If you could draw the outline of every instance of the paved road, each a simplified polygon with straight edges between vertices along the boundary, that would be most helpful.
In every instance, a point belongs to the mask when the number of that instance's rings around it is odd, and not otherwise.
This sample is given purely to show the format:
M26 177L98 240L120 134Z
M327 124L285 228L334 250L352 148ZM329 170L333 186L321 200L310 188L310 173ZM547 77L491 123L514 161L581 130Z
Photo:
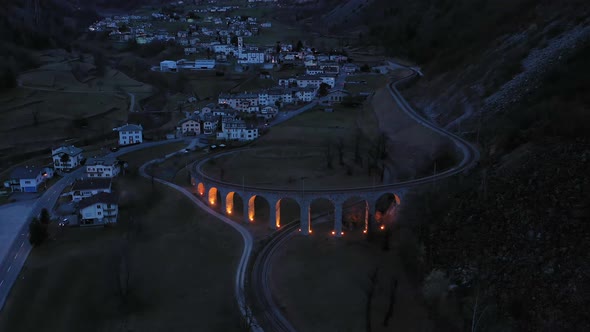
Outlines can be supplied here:
M130 97L131 98L130 100L129 113L134 112L135 100L135 94L131 93L127 93Z
M0 267L0 310L1 310L9 293L25 262L31 249L28 239L28 221L34 216L38 215L43 208L45 208L51 211L55 205L60 195L66 187L70 185L78 178L84 176L84 166L72 172L67 174L53 185L38 198L36 202L28 206L19 208L17 214L9 206L0 210L0 221L5 227L7 222L12 226L12 230L6 230L9 236L3 236L2 240L12 244L2 253ZM182 141L182 139L176 139L166 141L150 142L123 148L116 152L108 154L107 156L117 157L123 154L176 141Z
M180 192L191 200L197 206L214 217L229 225L241 234L244 244L242 254L236 271L234 288L236 298L242 317L250 319L251 323L251 332L262 332L247 303L245 297L244 284L248 265L252 250L253 244L252 236L246 228L223 215L211 209L191 192L177 185L161 179L154 178L154 180ZM165 160L167 158L161 158L149 162L143 165L140 169L140 173L143 177L152 178L145 171L146 167L153 163Z

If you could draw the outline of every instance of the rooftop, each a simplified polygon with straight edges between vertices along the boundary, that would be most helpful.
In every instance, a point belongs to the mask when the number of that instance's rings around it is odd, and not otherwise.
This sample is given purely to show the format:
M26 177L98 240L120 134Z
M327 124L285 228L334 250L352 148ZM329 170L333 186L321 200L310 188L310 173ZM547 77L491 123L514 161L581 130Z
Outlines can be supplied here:
M96 157L94 158L89 158L86 163L85 165L87 166L106 165L112 165L116 163L117 163L117 159L113 157Z
M142 131L143 129L141 125L130 124L126 124L120 127L112 129L114 130L119 131Z
M111 188L111 179L106 179L98 178L96 179L88 179L76 180L72 187L72 191L88 190L99 189L104 189Z
M40 173L44 171L45 168L41 166L19 166L14 169L11 173L10 177L12 178L10 179L27 179L36 178Z
M118 198L116 194L110 193L106 193L102 192L87 198L83 199L79 202L79 208L82 209L93 205L98 203L113 204L117 204L118 200Z
M63 146L53 149L52 150L52 155L60 154L64 153L70 155L70 156L74 156L79 154L84 151L83 150L72 145L70 146Z

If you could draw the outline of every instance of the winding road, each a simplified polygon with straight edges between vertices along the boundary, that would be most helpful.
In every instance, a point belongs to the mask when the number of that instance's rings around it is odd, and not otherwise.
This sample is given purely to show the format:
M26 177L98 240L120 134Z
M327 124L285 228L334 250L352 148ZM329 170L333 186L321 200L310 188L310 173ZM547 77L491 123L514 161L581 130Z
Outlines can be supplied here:
M256 257L251 276L251 284L253 288L254 299L259 307L261 313L259 317L265 331L277 332L293 332L297 331L283 314L275 302L270 287L271 258L276 250L280 246L296 233L299 224L294 222L276 232L272 239L261 249L260 254ZM418 71L410 67L412 74L388 85L388 90L395 101L405 113L417 122L430 129L452 140L455 145L463 154L463 159L455 166L443 172L419 179L402 182L390 185L382 185L390 188L411 187L427 183L452 176L468 170L475 165L479 158L479 153L478 149L462 138L426 120L417 114L401 95L396 85L412 78L416 75L423 75ZM350 188L339 191L361 190L369 188ZM328 190L332 193L336 190Z
M219 219L233 228L241 235L244 242L243 250L236 273L234 289L235 295L242 317L250 320L251 332L263 332L253 315L251 310L247 304L245 294L245 289L244 285L248 266L253 246L253 240L252 236L248 230L234 221L221 214L209 208L204 202L199 199L192 193L186 189L173 183L155 177L154 180L180 192L188 198L196 205L214 217ZM140 167L140 173L143 177L151 179L151 176L147 174L145 170L149 165L163 161L167 158L162 158L149 161Z

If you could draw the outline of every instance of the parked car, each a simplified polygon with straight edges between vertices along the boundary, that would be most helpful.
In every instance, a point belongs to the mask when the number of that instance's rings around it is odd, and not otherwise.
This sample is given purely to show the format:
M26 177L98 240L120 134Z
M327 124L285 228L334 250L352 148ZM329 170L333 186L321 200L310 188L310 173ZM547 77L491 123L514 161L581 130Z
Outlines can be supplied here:
M59 223L58 225L61 227L64 227L68 225L69 223L69 219L67 218L63 218Z
M116 147L112 147L109 149L113 152L115 152L119 150L119 147L115 146Z

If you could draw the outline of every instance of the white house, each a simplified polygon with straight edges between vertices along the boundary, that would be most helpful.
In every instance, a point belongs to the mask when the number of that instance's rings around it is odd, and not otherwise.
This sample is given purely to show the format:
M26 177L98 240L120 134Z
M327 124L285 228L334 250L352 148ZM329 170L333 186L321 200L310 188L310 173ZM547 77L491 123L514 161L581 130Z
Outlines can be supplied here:
M309 88L300 88L295 90L295 95L298 101L305 102L310 102L315 98L317 91L316 89L312 87L307 87Z
M310 87L314 87L318 89L322 82L323 82L321 78L314 76L305 75L297 78L297 86L301 88Z
M71 146L62 146L52 150L52 158L55 171L69 171L79 166L83 160L82 149L78 148Z
M341 89L336 89L329 91L328 95L324 99L327 100L331 103L339 103L343 101L346 97L350 96L350 94L348 91Z
M116 195L104 192L81 200L79 203L80 225L103 225L117 222L118 214L118 202Z
M214 133L217 128L218 124L218 117L216 117L212 115L205 115L203 118L203 123L202 121L203 129L203 133L206 134L210 134Z
M254 140L259 137L258 129L256 126L248 124L243 120L238 119L230 117L227 117L222 120L222 131L217 133L217 140L230 140L249 141Z
M160 71L165 72L176 72L177 70L177 65L176 61L169 60L165 60L160 62Z
M89 158L85 165L87 177L92 178L112 178L118 175L120 171L119 161L115 158L109 157L105 157L103 158Z
M231 94L221 93L218 98L218 103L223 105L227 105L232 108L236 110L250 112L258 110L258 103L259 99L258 94L250 93Z
M14 192L26 192L33 193L38 191L39 186L49 179L53 177L53 169L48 167L36 166L19 166L13 170L8 181L4 182L4 186Z
M266 106L262 108L261 108L259 116L267 120L274 118L278 114L278 110L276 107L272 106Z
M143 129L141 125L127 124L120 127L112 129L119 132L119 145L124 146L134 144L138 144L143 142Z
M239 56L238 63L243 64L263 64L265 61L265 54L261 52L246 52L248 53L243 53L239 54Z
M111 182L111 178L87 178L85 179L80 179L75 182L72 187L70 194L74 202L78 202L85 198L87 198L103 192L108 193L112 193Z
M310 66L306 67L306 75L320 75L324 73L324 70L319 67L320 66L315 65L314 66Z
M192 116L184 119L179 122L179 125L181 129L182 134L187 135L199 135L201 132L201 125L198 117L196 116Z

